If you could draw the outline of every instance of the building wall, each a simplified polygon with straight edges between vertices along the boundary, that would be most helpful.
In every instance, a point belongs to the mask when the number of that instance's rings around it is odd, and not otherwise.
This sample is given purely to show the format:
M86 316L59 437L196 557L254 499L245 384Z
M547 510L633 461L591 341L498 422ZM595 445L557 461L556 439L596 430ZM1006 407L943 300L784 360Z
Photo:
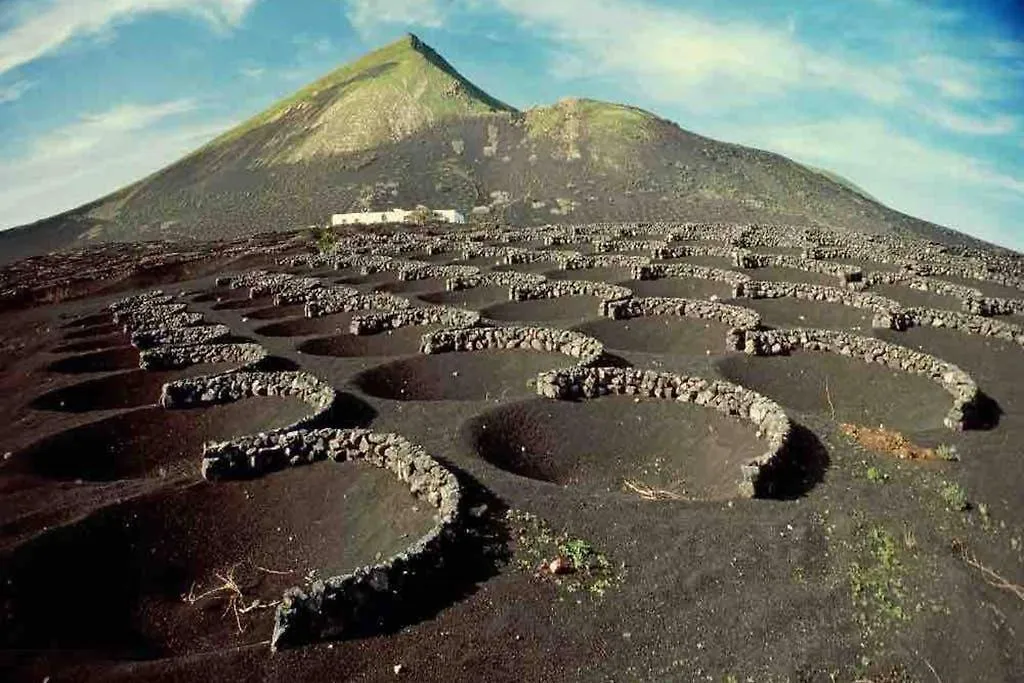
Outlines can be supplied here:
M331 226L359 224L399 223L404 222L407 216L413 212L403 209L393 209L379 212L357 212L333 214L331 218ZM432 210L435 217L445 222L454 223L465 223L464 215L453 209Z

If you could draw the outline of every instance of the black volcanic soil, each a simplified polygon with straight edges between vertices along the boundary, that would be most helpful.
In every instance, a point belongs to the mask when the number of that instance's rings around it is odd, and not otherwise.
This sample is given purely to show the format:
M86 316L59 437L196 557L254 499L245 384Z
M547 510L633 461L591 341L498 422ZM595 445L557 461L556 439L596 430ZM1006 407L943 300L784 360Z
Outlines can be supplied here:
M0 563L4 628L0 640L5 648L93 650L106 656L149 659L235 647L267 640L272 627L273 609L259 609L235 616L223 592L190 603L186 596L198 596L224 583L217 575L234 578L244 593L243 609L255 600L276 602L287 587L302 584L312 570L321 578L341 574L402 550L430 528L432 517L391 474L366 464L327 462L275 473L254 481L195 484L138 498L104 510L25 545ZM67 567L74 566L75 581L67 581Z
M649 399L637 402L630 397L610 396L578 402L537 399L500 408L482 416L470 429L470 437L480 457L520 476L593 492L628 492L624 482L669 491L683 498L713 500L737 497L741 463L763 453L766 445L756 438L753 427L710 410L678 401ZM594 439L592 435L599 432L602 438Z
M841 281L838 276L829 274L806 271L794 268L774 267L767 267L739 271L749 275L753 280L780 282L789 282L813 284L835 287L841 287Z
M831 417L834 409L835 421L871 426L884 425L908 433L923 432L941 428L943 419L952 404L952 397L934 382L922 376L905 373L835 354L820 352L796 352L789 356L759 357L738 354L719 359L716 364L726 378L773 398L784 406L800 413L809 413Z
M315 318L295 317L256 327L254 331L257 335L269 337L302 337L335 333L347 333L352 317L357 314L353 312L344 312Z
M297 349L302 353L317 356L325 356L345 358L351 357L398 356L414 354L418 352L423 335L439 328L435 325L401 327L396 330L389 330L370 335L354 335L347 332L327 337L317 337L303 342Z
M630 289L636 297L661 297L706 299L716 296L720 299L725 299L732 296L732 287L726 283L712 280L680 277L682 278L663 278L652 280L626 280L618 283Z
M484 308L480 313L486 318L498 321L542 322L569 321L598 317L600 299L592 296L564 296L555 298L521 301L509 301Z
M493 305L508 301L509 288L496 286L482 286L468 289L453 291L439 291L420 294L418 298L429 303L478 310Z
M104 481L144 476L197 475L203 443L289 425L313 412L311 407L298 399L286 397L248 399L228 404L180 410L169 410L154 406L140 408L56 434L14 454L3 466L5 473L22 473L50 479Z
M720 322L665 315L644 317L625 320L599 319L573 328L598 339L609 349L654 353L694 355L705 355L725 353L725 343L729 327Z
M356 385L370 396L402 401L480 400L491 401L534 393L532 383L538 373L571 365L574 359L556 353L515 350L482 350L484 351L449 353L414 357L369 369L355 378Z
M869 309L852 307L841 304L783 297L774 299L751 299L743 298L725 301L724 303L750 308L761 314L763 326L773 328L800 327L856 331L862 335L871 335L873 312Z
M567 270L550 270L542 274L550 280L577 280L607 282L614 282L631 279L633 271L629 268L617 267L596 267L594 268Z
M56 347L110 336L118 331L98 313L110 298L83 299L1 314L0 413L10 417L0 435L0 538L0 676L3 680L164 681L469 681L622 680L659 681L1019 681L1024 670L1024 613L1015 594L988 581L981 565L1014 585L1024 584L1024 457L1024 373L1020 346L944 330L874 331L876 335L957 363L979 382L994 418L988 429L958 433L940 426L952 399L929 380L825 353L763 359L718 352L719 335L681 319L599 320L596 299L511 303L504 296L477 304L507 313L502 322L547 318L556 326L590 326L613 347L606 361L738 381L780 400L798 426L777 499L740 499L734 487L737 462L759 444L748 428L712 411L673 402L604 398L574 403L538 399L530 382L537 372L571 364L569 357L518 351L417 355L420 328L390 340L366 338L362 351L328 340L346 333L309 327L294 310L240 325L246 309L215 311L237 334L252 329L275 333L253 336L284 363L311 371L345 393L339 422L403 434L454 469L465 487L467 533L426 597L431 604L381 632L269 654L270 609L243 614L242 634L222 598L182 601L195 581L196 594L233 566L247 599L275 600L294 577L261 571L345 570L405 547L430 521L401 484L370 469L325 463L235 484L196 481L200 442L227 429L263 430L307 413L305 404L237 404L170 415L152 407L75 411L33 409L32 400L69 391L89 407L90 385L109 398L121 391L112 376L137 377L135 367L84 374L49 371ZM504 525L506 507L544 517L552 529L606 554L617 580L603 592L575 591L535 573L537 537ZM918 444L955 446L960 461L902 461L866 450L837 431L841 420L899 428ZM644 486L680 487L695 500L649 501L622 489L627 476ZM298 196L319 171L312 166L255 202ZM970 508L951 511L942 495L962 485ZM412 177L399 156L380 159L396 179ZM298 352L313 340L339 355ZM487 144L486 125L466 148ZM95 315L89 328L60 326ZM194 292L211 288L205 281L181 283ZM336 186L349 170L326 176ZM241 181L224 192L254 188ZM549 261L525 271L550 271Z
M919 290L909 287L897 285L875 285L870 288L870 291L897 301L907 307L920 307L942 309L963 312L963 303L957 298L928 291Z

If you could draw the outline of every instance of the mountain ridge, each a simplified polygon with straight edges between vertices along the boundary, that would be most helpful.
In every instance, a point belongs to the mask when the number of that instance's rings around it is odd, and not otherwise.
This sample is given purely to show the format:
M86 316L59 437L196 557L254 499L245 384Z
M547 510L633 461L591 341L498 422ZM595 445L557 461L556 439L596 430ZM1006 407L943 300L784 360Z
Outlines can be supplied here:
M128 186L66 213L0 233L0 245L7 260L43 250L108 241L234 237L258 231L287 229L324 222L331 213L416 205L452 207L486 219L532 224L565 221L732 221L818 225L870 234L895 231L941 242L995 248L977 239L887 208L855 185L826 170L809 167L778 154L703 137L639 107L575 97L520 112L466 80L446 59L413 34L409 34L334 70L227 131L176 162Z

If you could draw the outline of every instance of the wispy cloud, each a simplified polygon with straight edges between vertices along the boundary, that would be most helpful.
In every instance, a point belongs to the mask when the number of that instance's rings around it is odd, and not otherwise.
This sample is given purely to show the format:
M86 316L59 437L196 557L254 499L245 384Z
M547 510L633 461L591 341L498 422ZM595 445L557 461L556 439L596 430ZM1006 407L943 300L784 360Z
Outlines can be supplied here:
M76 38L103 36L119 25L127 23L145 14L159 13L192 15L201 19L220 31L238 25L256 0L48 0L20 0L12 3L0 11L0 26L4 27L0 33L0 75L55 51Z
M443 3L436 0L345 0L346 14L350 24L360 33L364 35L381 25L392 24L406 24L422 26L430 28L440 28L444 23L446 5L452 3Z
M101 148L107 148L121 137L149 128L167 117L192 111L197 107L194 99L180 99L155 104L124 104L100 113L83 115L78 121L48 132L34 141L28 162L49 161L76 157L86 152Z
M265 75L267 71L264 67L242 67L239 71L241 75L246 78L255 80L259 79Z
M195 100L184 99L157 103L119 105L108 110L83 116L79 120L51 131L31 141L25 153L19 157L0 160L0 229L38 219L92 200L138 179L185 154L229 127L234 120L211 119L199 121L180 119L197 112Z
M1017 121L1013 116L1001 115L984 118L964 116L943 108L926 108L921 112L930 120L948 130L959 133L970 135L991 136L1006 135L1013 132L1017 126Z
M11 102L18 100L28 91L35 86L34 82L26 80L20 80L8 85L0 85L0 104Z

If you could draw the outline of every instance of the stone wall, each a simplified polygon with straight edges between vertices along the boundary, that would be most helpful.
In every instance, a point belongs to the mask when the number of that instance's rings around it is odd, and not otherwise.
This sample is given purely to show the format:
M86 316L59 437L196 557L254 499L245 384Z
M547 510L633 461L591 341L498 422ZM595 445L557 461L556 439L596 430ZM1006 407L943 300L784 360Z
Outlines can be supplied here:
M632 291L625 287L606 283L582 280L562 280L552 281L551 280L527 286L513 286L510 290L510 299L514 301L534 300L567 296L593 296L601 299L599 312L602 316L611 302L632 297Z
M261 372L239 371L198 377L185 378L164 384L159 401L162 407L172 409L228 403L248 398L264 396L286 396L297 397L311 406L314 411L310 416L301 420L289 429L295 429L316 424L330 412L336 402L336 392L333 387L311 374L303 371Z
M437 324L449 327L471 327L479 323L481 316L475 311L443 306L434 306L365 314L353 317L350 323L350 333L356 335L367 335L411 325L422 325Z
M632 368L571 368L541 373L537 379L537 393L543 397L562 400L590 399L606 395L628 395L675 400L713 408L725 414L750 421L757 429L758 436L767 442L769 448L763 455L742 465L739 491L741 495L751 497L763 490L767 482L761 481L762 475L777 467L789 442L793 427L791 421L780 406L766 397L732 383Z
M521 273L513 271L494 271L468 277L455 278L447 280L445 284L447 291L456 291L484 286L497 286L510 288L515 287L530 287L547 281L547 277L537 274Z
M424 354L473 351L487 349L519 349L562 353L578 360L577 365L584 366L591 365L599 361L604 352L603 344L599 340L578 332L552 328L503 326L499 327L476 327L457 329L444 329L423 335L420 350Z
M943 423L951 429L958 430L977 426L980 397L977 385L968 374L953 364L930 355L874 338L864 337L831 330L799 329L746 331L744 335L744 351L751 355L785 355L796 349L833 353L884 366L894 370L926 376L936 382L953 397L953 404Z
M633 270L633 278L639 280L653 280L665 278L692 278L725 282L733 287L733 296L736 297L737 287L751 280L748 275L734 271L691 264L679 263L681 264L653 264L641 266Z
M435 522L431 529L404 550L374 565L357 568L351 573L320 579L287 590L277 608L270 646L276 651L321 639L345 637L378 625L382 616L401 610L403 600L419 592L432 590L444 578L440 574L446 549L456 541L459 534L462 494L461 487L453 474L421 448L399 435L359 429L319 429L290 431L249 436L229 442L208 444L204 450L203 473L208 479L249 478L289 465L298 465L324 459L364 462L385 469L408 485L412 494L436 510Z
M163 345L178 345L209 344L223 340L231 336L231 330L226 325L218 324L198 325L187 327L168 327L164 326L132 332L130 338L131 344L140 349L146 349Z
M259 362L268 356L268 351L258 344L248 343L228 343L224 344L201 344L185 346L164 346L141 350L140 355L140 368L147 370L165 370L182 368L199 364L231 363L251 365Z
M715 320L730 326L730 330L725 341L726 349L741 350L743 340L739 330L752 330L761 327L761 318L759 313L751 309L706 300L662 297L644 297L624 300L610 303L605 312L605 316L614 319L627 319L641 317L664 315L671 315L704 320Z

